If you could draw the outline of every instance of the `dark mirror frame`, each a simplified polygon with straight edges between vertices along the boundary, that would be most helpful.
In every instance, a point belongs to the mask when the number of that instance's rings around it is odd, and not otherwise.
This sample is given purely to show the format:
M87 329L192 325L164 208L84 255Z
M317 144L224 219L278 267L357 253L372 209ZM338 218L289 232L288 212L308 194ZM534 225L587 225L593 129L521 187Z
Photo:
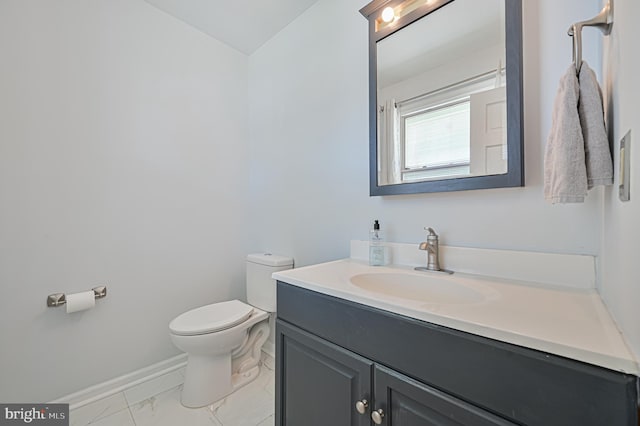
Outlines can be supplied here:
M359 11L369 22L369 149L370 195L374 196L454 191L524 186L523 68L522 31L522 0L505 0L506 69L507 95L507 173L498 175L475 176L378 186L377 161L377 42L444 6L454 0L439 0L423 6L396 20L393 25L376 33L374 21L384 7L401 4L404 0L374 0Z

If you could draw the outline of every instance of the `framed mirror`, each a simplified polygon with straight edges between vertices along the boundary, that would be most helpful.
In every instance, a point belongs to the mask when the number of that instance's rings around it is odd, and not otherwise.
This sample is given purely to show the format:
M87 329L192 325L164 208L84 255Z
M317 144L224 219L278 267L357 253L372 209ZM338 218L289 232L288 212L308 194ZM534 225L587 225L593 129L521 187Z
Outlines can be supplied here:
M375 0L359 11L369 20L369 40L370 192L372 196L524 186L522 71L522 0Z

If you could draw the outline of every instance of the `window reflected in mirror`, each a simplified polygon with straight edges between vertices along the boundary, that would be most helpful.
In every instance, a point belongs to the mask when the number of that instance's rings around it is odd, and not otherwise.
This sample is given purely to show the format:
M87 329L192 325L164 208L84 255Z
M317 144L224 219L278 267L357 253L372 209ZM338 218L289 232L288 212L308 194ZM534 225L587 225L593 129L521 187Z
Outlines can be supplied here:
M507 149L506 64L505 33L505 0L456 0L377 42L377 151L378 185L392 185L424 181L504 174L508 172Z

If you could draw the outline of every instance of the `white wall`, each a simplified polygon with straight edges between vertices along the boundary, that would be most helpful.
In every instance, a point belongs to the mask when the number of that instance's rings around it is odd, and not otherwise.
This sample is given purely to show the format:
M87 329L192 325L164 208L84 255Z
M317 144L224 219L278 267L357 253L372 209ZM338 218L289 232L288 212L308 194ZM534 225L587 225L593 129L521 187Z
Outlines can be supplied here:
M247 179L243 166L246 155L247 58L140 0L1 0L0 5L0 225L0 378L0 402L47 401L178 354L169 340L167 322L188 308L244 295L245 217ZM67 316L64 309L44 306L49 293L85 291L98 284L107 284L109 293L93 310Z
M267 250L295 257L298 266L347 256L351 239L365 239L372 219L379 219L393 242L420 242L426 225L436 228L446 245L599 254L603 213L605 249L617 254L617 237L629 254L609 257L604 267L612 276L601 289L621 323L630 332L639 331L627 292L637 292L630 278L638 227L633 202L622 206L611 192L595 191L584 205L550 206L542 200L542 159L557 82L570 63L571 41L565 34L569 23L593 16L599 9L598 0L524 1L526 187L519 188L372 198L368 196L367 21L357 12L367 0L321 0L248 59L139 0L1 0L0 5L0 204L0 339L0 401L47 401L179 353L168 340L167 322L191 306L243 296L243 258L247 251ZM637 58L631 60L631 36L615 45L624 53L609 73L620 74L617 134L638 121L631 89ZM74 316L44 306L48 293L83 291L103 282L109 286L109 296L94 309ZM585 34L585 59L600 69L599 35ZM617 17L632 9L632 0L617 0ZM618 31L632 32L632 17Z
M602 258L603 262L601 293L611 312L617 321L636 357L640 360L640 310L638 306L640 299L640 266L638 262L640 251L640 156L640 109L637 104L640 97L640 84L638 80L640 69L637 41L640 34L637 23L640 18L640 4L635 0L616 0L614 4L614 23L611 36L605 39L605 49L603 65L606 84L605 90L608 101L608 109L607 113L611 138L614 142L614 165L617 173L618 167L620 139L631 129L631 201L622 203L618 197L619 177L616 172L614 186L606 191L604 205Z
M554 0L524 1L525 75L525 134L526 188L516 188L405 196L373 197L368 196L367 22L357 11L367 2L363 0L321 0L302 16L277 35L249 58L251 196L254 201L252 228L256 247L294 256L298 266L348 256L349 239L365 239L372 220L379 219L390 240L398 242L418 242L424 239L423 226L431 226L439 232L443 243L453 245L573 253L598 254L602 192L596 189L582 205L551 206L543 201L543 152L550 126L552 105L559 79L571 63L571 39L565 34L570 23L587 18L599 11L597 1L569 0L558 2ZM597 40L586 34L584 57L598 70L600 58Z

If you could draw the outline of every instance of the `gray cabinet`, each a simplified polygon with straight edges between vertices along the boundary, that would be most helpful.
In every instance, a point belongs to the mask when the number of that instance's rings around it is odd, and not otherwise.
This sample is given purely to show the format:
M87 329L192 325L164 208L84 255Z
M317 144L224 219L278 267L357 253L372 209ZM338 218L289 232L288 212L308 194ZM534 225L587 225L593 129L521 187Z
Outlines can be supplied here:
M372 425L371 412L382 410L381 424L388 426L462 425L593 426L638 426L638 377L550 354L470 334L417 320L279 282L276 331L276 426L353 425ZM364 414L357 413L356 402L364 400L368 403Z
M367 415L359 414L355 409L355 404L359 401L370 401L372 362L357 355L279 321L277 325L278 347L279 347L277 385L281 409L276 412L276 424L294 426L308 426L345 425L364 426L370 423Z
M375 390L374 395L374 410L381 410L385 415L383 424L397 426L464 426L468 425L481 426L514 425L514 424L438 390L385 367L376 365L374 375Z
M279 407L276 411L276 424L283 426L361 426L377 424L400 426L448 426L465 425L492 426L513 424L476 407L351 352L279 320L276 326L279 351L277 368L279 382L277 386Z

